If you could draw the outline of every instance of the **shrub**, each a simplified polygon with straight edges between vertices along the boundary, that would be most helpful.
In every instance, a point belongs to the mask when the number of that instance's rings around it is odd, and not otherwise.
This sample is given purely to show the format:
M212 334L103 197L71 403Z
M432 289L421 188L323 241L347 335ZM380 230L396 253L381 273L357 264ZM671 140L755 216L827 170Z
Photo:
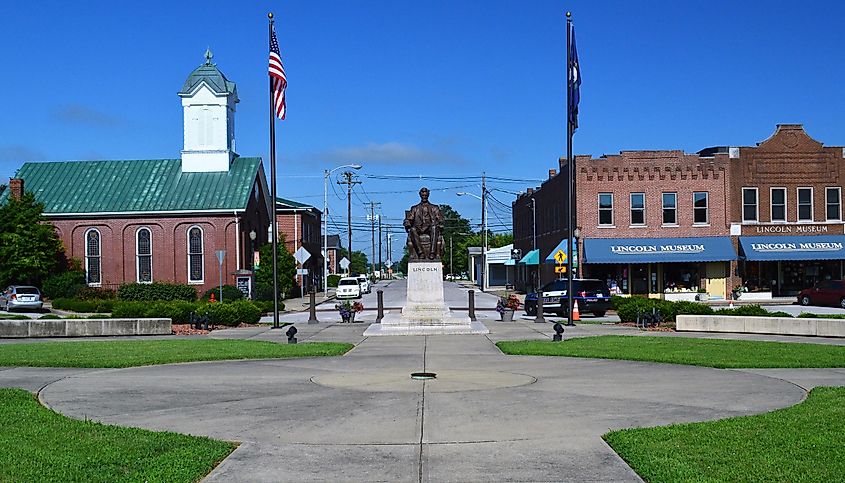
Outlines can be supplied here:
M249 301L242 300L231 303L231 305L235 307L240 322L254 324L259 322L262 314L261 308Z
M794 317L790 314L786 312L782 311L774 311L776 312L771 312L770 311L769 316L774 317L784 317L790 318Z
M728 308L720 309L715 311L715 315L736 316L769 316L770 312L755 303L751 305L739 306L732 309Z
M335 274L329 274L327 278L327 286L336 288L338 285L339 280L342 278L341 275Z
M169 318L175 324L185 324L189 322L191 312L197 311L198 304L180 300L172 301L159 301L151 303L131 301L127 302L117 302L112 313L112 318Z
M89 287L86 286L79 289L73 298L80 300L112 300L116 298L116 291L112 289Z
M38 316L38 320L54 320L61 319L61 317L55 314L46 314L39 317Z
M711 315L715 312L711 307L705 304L689 301L679 301L675 302L675 315Z
M674 320L675 313L673 303L661 300L635 296L627 298L618 297L615 301L615 306L619 317L622 322L636 322L638 314L648 312L650 313L654 308L660 310L663 320Z
M260 309L261 313L272 313L274 308L272 300L268 301L264 300L255 300L251 302L256 305ZM283 311L286 305L281 301L279 301L279 312Z
M223 285L223 301L226 303L244 299L244 294L236 287L232 285ZM209 300L212 293L219 302L220 292L219 286L218 288L210 289L202 296L202 300L207 301Z
M80 271L67 271L50 277L45 280L42 286L42 291L45 296L50 299L61 298L74 298L79 290L86 287L86 282L85 273Z
M209 316L209 324L229 326L237 326L240 321L238 315L238 311L234 304L216 303L209 303L200 305L198 312Z
M66 310L75 312L90 313L103 313L112 312L114 306L116 302L115 300L86 300L66 299L60 298L52 301L52 308L60 310Z
M155 301L182 300L190 302L196 301L197 297L196 289L192 285L157 282L149 284L130 283L121 285L118 290L117 295L118 299L125 301Z

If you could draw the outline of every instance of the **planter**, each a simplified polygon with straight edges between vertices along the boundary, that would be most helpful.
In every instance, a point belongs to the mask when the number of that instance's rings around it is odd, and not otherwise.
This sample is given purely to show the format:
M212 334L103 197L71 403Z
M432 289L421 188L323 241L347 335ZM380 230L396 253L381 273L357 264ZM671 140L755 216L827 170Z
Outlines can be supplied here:
M664 300L671 301L694 301L698 298L695 296L700 295L694 292L665 292L663 295Z
M342 323L354 323L355 316L355 312L352 312L349 316L343 317L342 315Z
M513 309L504 309L502 313L501 314L501 320L505 322L511 322L513 321L514 311Z

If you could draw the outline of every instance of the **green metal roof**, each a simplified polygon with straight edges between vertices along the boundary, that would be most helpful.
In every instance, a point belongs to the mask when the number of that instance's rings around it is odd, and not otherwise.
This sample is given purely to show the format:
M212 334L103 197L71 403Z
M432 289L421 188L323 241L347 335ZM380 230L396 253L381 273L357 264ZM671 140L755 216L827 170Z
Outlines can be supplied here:
M258 157L247 158L239 157L234 160L228 172L181 172L181 159L113 161L29 162L22 166L15 177L24 179L24 190L34 193L38 201L45 203L45 215L61 215L91 213L191 211L212 210L242 210L246 208L262 162ZM0 205L8 196L7 191L0 195Z
M206 62L198 67L190 74L182 88L178 94L182 96L190 95L197 85L204 82L217 94L236 94L236 86L234 82L229 81L211 60L212 56L210 51L206 51Z
M306 204L291 200L279 197L277 197L276 200L277 205L277 209L280 208L302 208L317 209L312 205Z

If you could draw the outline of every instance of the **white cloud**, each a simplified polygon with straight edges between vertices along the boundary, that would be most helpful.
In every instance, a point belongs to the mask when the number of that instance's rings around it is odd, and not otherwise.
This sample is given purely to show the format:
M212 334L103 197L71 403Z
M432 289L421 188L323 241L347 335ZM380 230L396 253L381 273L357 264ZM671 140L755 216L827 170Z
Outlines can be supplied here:
M464 158L454 152L426 149L410 144L392 141L384 143L368 143L357 145L341 147L328 150L321 158L336 162L357 162L366 163L399 164L425 162L438 164L455 163L465 163Z

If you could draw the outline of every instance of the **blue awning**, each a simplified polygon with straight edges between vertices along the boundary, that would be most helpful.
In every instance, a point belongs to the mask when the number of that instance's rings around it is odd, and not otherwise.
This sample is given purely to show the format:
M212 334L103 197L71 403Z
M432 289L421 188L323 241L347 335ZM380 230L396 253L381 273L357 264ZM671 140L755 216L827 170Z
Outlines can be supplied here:
M555 255L559 252L557 251L561 251L565 254L568 254L568 239L564 237L559 243L550 253L550 254L544 259L545 263L549 263L556 264L557 262ZM573 240L573 250L576 256L572 263L575 263L577 259L577 244L575 240Z
M516 264L516 260L514 259L509 259L503 263L506 266L513 266Z
M518 263L522 264L531 265L539 265L539 249L535 249L528 252Z
M839 235L814 235L812 236L762 236L740 237L739 241L746 260L753 261L798 260L824 260L845 259L845 236Z
M671 262L710 262L736 260L737 256L729 237L688 237L686 238L618 238L614 239L604 238L589 238L584 240L584 263L648 263Z

